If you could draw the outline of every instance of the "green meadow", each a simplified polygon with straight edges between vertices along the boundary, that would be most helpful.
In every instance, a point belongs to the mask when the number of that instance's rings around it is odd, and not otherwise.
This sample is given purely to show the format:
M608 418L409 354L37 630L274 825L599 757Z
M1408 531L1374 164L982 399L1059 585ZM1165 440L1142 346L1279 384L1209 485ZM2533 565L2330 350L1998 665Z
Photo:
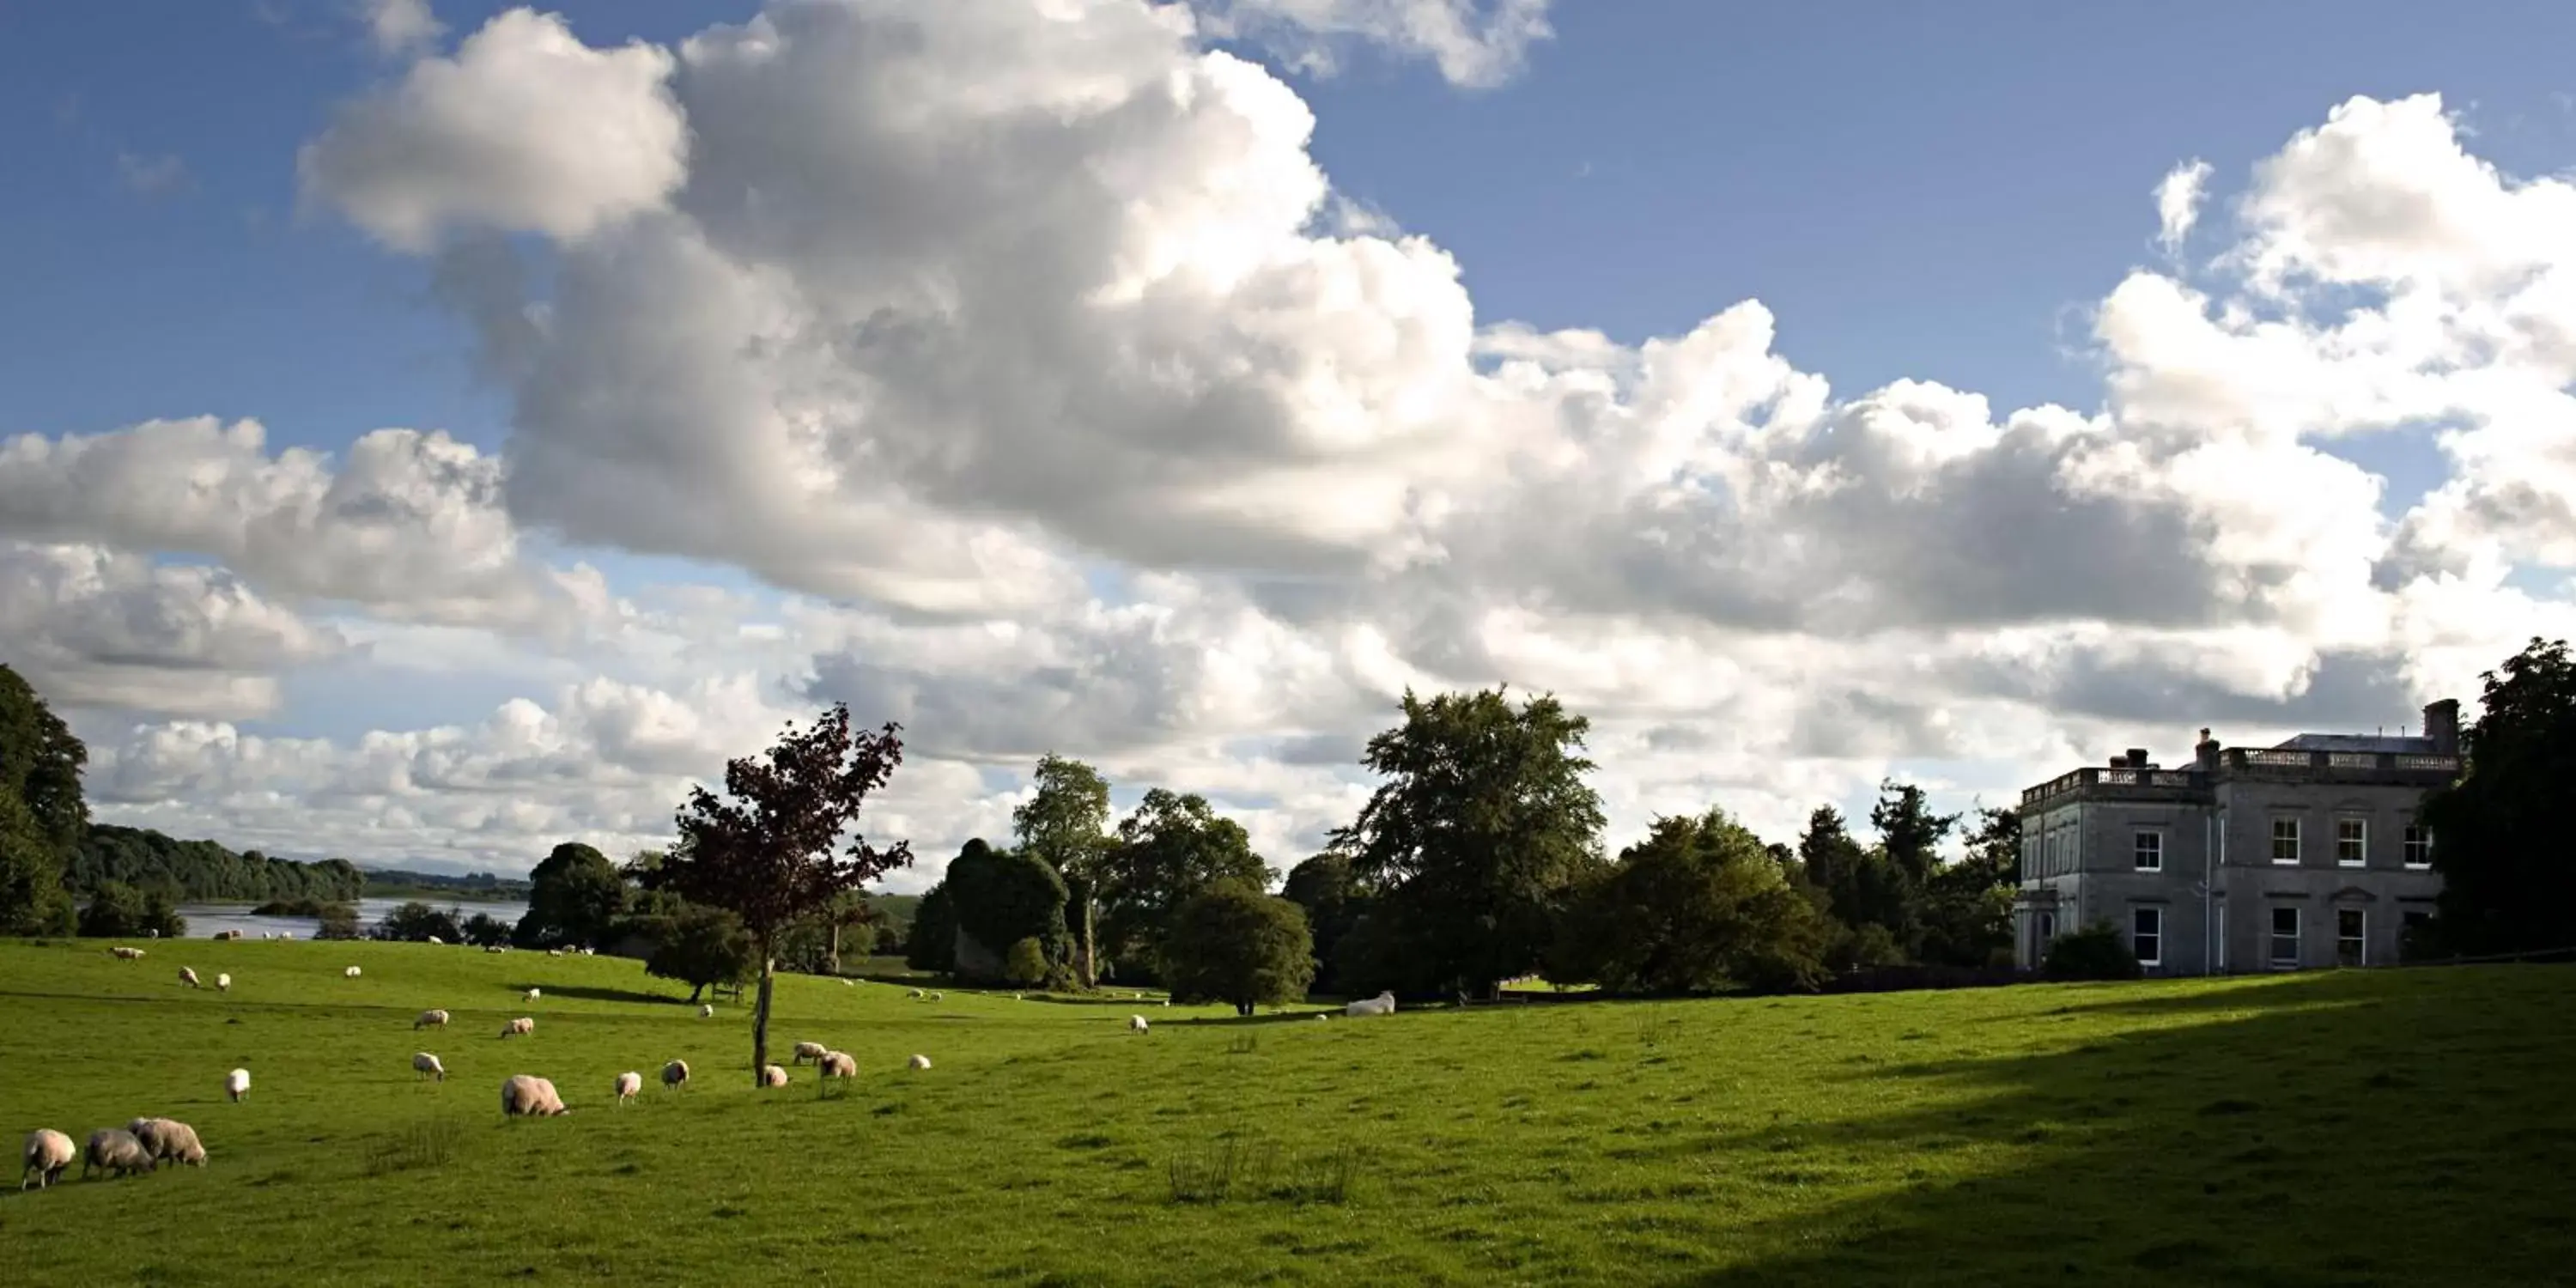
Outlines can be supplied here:
M146 1113L192 1122L209 1148L209 1166L0 1195L0 1263L18 1284L967 1282L999 1284L2566 1283L2576 1261L2576 967L2457 968L1813 998L1504 1005L1353 1020L948 991L941 1002L909 1000L905 985L782 977L772 1058L807 1039L852 1052L861 1076L831 1093L805 1068L781 1091L749 1085L749 1006L720 1002L710 1019L632 961L400 944L160 941L131 963L92 943L0 944L0 1128L86 1133ZM504 1120L497 1088L521 1071L553 1078L574 1112L558 1119ZM615 1106L610 1082L625 1069L646 1075L639 1103ZM654 1074L673 1057L696 1070L685 1091L664 1091ZM237 1064L254 1074L248 1099L227 1104L220 1081ZM445 1083L416 1081L414 1050L443 1058ZM454 1012L446 1031L411 1030L426 1007ZM520 1013L537 1019L532 1039L495 1036Z

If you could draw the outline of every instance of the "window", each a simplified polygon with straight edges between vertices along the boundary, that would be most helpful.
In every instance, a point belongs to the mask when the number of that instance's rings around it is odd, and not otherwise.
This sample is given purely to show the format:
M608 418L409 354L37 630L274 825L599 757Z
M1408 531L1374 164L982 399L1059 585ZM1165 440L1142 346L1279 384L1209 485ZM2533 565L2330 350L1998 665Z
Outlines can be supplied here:
M2431 839L2429 830L2421 825L2409 824L2403 831L2403 863L2408 868L2426 868L2430 867Z
M2142 967L2154 968L2161 964L2161 908L2139 908L2133 910L2132 943L2133 952Z
M2367 856L2367 819L2347 817L2336 819L2336 859L2339 866L2356 867L2365 865Z
M2270 963L2276 969L2295 969L2299 963L2300 917L2296 907L2276 907L2271 910Z
M2357 967L2366 964L2366 910L2358 908L2340 908L2336 910L2337 924L2337 952L2339 966Z
M2038 918L2038 934L2043 948L2055 939L2055 925L2053 913L2041 912Z
M2162 868L2163 850L2162 846L2163 836L2161 832L2141 830L2134 834L2134 866L2137 871L2160 872Z
M2300 860L2300 831L2299 820L2295 817L2277 817L2272 820L2271 853L2273 862L2277 864L2297 864Z

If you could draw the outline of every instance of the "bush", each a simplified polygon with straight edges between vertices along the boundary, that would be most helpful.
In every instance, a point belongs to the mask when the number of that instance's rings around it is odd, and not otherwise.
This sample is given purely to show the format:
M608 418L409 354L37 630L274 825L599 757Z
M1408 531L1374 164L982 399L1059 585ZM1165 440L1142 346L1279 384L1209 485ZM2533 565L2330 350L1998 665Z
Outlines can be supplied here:
M647 974L692 984L691 1002L696 1002L709 985L740 984L759 969L751 939L737 916L729 911L691 904L672 920L669 937L658 944L646 961Z
M378 940L404 942L425 942L434 938L446 943L463 943L465 937L454 910L441 911L424 902L410 901L397 906L374 928L371 937Z
M1040 940L1033 936L1020 939L1011 946L1005 961L1005 982L1018 987L1034 987L1047 982L1051 972L1044 948Z
M2144 972L2124 938L2114 926L2105 921L2058 937L2049 946L2042 968L2043 976L2054 981L2141 979Z
M484 912L476 912L459 923L457 937L462 942L481 947L504 945L509 942L513 932L513 924Z
M83 937L135 937L144 934L144 910L142 893L125 882L109 881L99 884L78 917L78 932Z
M331 903L324 905L317 919L316 939L326 940L353 940L360 937L360 930L354 906L344 903Z

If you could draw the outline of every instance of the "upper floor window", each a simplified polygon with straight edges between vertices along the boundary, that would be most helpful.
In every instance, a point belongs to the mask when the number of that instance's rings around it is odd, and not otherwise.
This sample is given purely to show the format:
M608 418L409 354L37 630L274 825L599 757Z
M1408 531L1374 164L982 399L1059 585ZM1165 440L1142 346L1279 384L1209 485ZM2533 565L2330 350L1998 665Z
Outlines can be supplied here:
M2368 825L2366 819L2346 817L2336 819L2336 860L2339 866L2355 867L2365 865L2367 857L2367 841Z
M2411 868L2426 868L2430 866L2431 846L2431 835L2428 829L2420 825L2410 824L2403 831L2403 861L2405 866Z
M2157 831L2141 830L2134 833L2133 848L2135 870L2145 872L2160 872L2163 865L2163 834Z
M2300 862L2300 820L2295 817L2275 817L2271 822L2271 858L2274 863L2294 864Z

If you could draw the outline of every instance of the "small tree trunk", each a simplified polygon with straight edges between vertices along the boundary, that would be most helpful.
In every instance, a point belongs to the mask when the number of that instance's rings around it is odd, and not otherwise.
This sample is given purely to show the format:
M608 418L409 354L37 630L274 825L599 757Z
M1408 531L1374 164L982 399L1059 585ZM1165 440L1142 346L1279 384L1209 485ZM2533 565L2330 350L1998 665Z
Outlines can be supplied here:
M761 969L755 1014L754 1037L754 1056L751 1067L755 1087L759 1086L762 1072L766 1064L767 1035L773 991L774 963L768 943L764 940L759 946Z
M1080 960L1079 981L1083 989L1089 990L1097 987L1095 946L1096 936L1096 910L1086 882L1082 906L1082 948Z
M691 1004L698 1004L706 986L705 982L694 984L692 993L688 999Z
M836 918L830 924L827 958L827 972L837 976L840 972L840 947L842 931L842 924Z

